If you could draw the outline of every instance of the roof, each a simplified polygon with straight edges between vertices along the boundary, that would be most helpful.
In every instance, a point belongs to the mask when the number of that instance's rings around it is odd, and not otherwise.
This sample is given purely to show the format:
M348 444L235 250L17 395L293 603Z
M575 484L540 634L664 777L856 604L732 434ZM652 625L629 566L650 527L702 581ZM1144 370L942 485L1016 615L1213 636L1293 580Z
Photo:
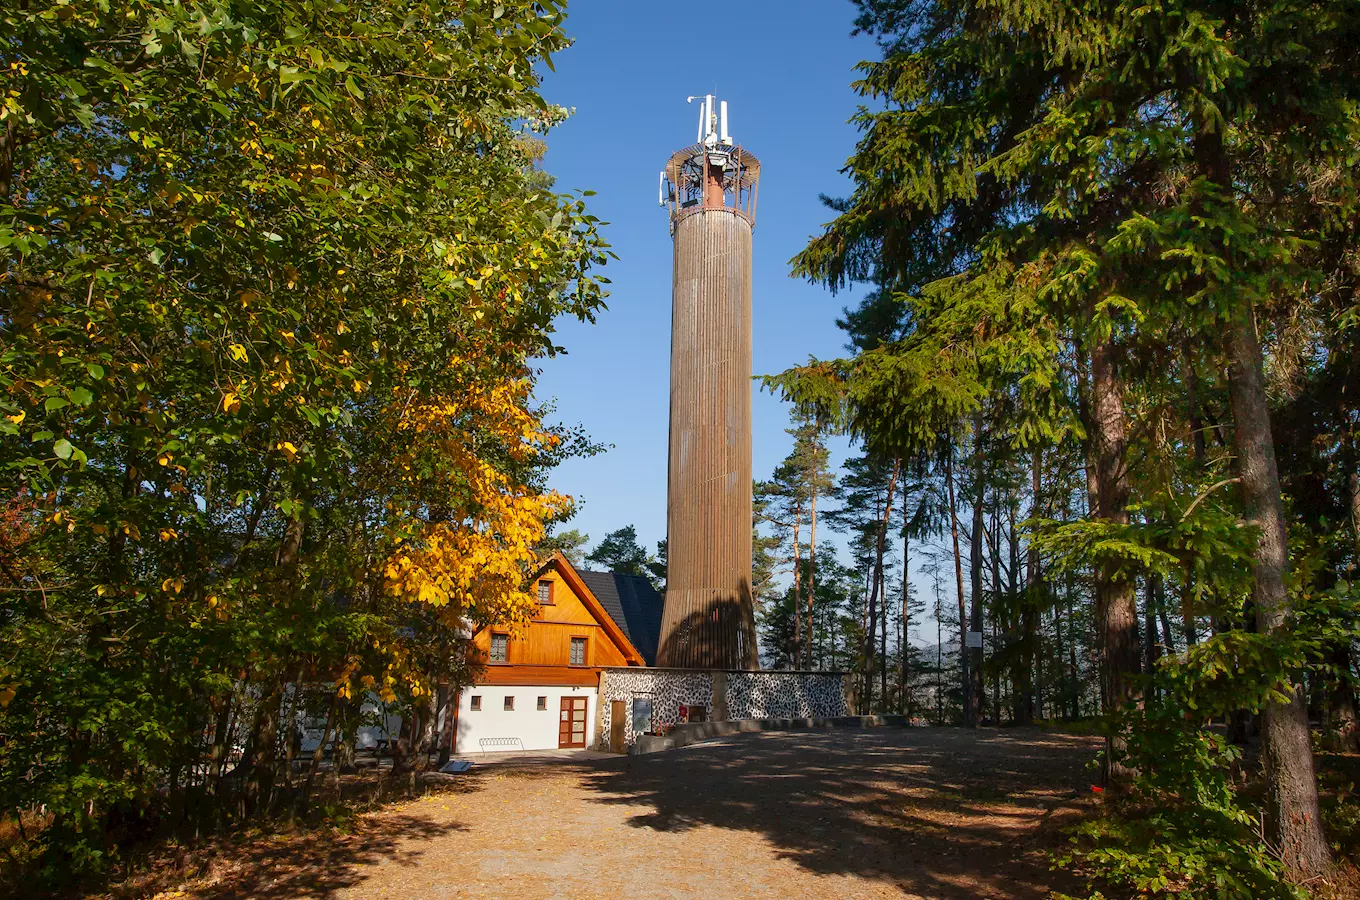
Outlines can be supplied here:
M663 599L648 579L642 576L613 572L595 572L577 569L577 573L612 619L625 633L650 667L655 665L662 617Z

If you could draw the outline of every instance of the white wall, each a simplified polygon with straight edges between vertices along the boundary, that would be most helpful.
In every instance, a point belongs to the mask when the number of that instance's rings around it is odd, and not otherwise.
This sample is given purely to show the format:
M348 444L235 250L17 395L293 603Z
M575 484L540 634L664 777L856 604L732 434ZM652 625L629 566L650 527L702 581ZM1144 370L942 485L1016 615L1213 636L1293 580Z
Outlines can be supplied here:
M357 750L370 750L378 747L380 742L390 745L400 734L402 720L400 716L388 712L388 706L373 692L366 692L361 703L362 720L370 723L356 729L355 746ZM302 723L301 752L312 753L320 743L325 727L325 714ZM333 731L329 740L334 741L336 737Z
M458 727L456 752L459 756L474 755L481 751L480 740L496 738L518 738L525 750L558 749L561 698L565 696L587 697L585 748L593 748L595 741L597 706L597 689L592 687L537 686L512 686L490 685L464 688L459 697ZM506 713L503 708L505 696L515 697L514 710ZM481 711L471 710L471 698L474 694L481 697ZM537 699L540 695L547 698L546 710L537 710ZM488 751L501 751L521 747L487 747Z

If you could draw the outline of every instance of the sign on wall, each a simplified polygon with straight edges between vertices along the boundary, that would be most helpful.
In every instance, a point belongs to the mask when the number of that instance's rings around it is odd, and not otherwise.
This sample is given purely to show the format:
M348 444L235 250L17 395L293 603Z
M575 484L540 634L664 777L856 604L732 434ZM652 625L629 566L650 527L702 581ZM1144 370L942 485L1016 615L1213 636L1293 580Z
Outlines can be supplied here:
M634 697L632 701L632 729L634 733L650 732L652 730L651 723L653 711L652 699L648 697Z

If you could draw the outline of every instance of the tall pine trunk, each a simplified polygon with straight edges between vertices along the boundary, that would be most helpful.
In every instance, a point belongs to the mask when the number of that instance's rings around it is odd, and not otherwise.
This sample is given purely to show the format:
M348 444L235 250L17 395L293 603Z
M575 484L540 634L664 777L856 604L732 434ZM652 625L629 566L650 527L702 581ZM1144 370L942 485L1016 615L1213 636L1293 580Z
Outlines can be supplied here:
M1092 445L1096 474L1097 501L1096 518L1113 525L1128 525L1128 510L1129 486L1125 456L1126 444L1122 386L1116 374L1112 347L1107 339L1094 342L1091 352L1092 404ZM1107 562L1100 566L1096 588L1097 618L1103 652L1102 681L1107 710L1117 710L1134 698L1140 667L1135 586L1132 580L1119 574L1117 562Z
M969 608L969 630L980 635L983 631L982 590L983 545L985 521L985 461L982 449L983 414L979 408L974 417L974 491L972 528L970 536L970 578L971 594ZM981 722L985 717L985 704L986 694L983 669L984 650L980 646L969 650L971 683L969 695L972 702L971 717L974 722Z
M1036 702L1036 671L1040 665L1038 639L1040 582L1039 577L1039 551L1034 542L1030 541L1026 549L1026 564L1025 587L1021 610L1022 647L1017 686L1020 697L1016 707L1016 725L1030 725L1034 722ZM1037 514L1041 485L1042 450L1035 448L1032 452L1031 466L1032 516Z
M875 553L867 614L868 618L864 644L865 697L863 707L865 714L872 712L872 689L875 666L875 643L880 626L879 617L879 605L883 581L883 562L886 549L886 535L899 469L899 464L895 461L888 486L882 514L877 529Z
M810 516L809 571L806 606L806 668L813 669L814 619L814 610L816 579L816 554L817 548L816 537L818 488L817 477L818 473L814 471L811 481Z
M910 590L909 568L908 499L909 492L904 485L903 496L903 534L902 588L901 635L899 642L900 671L899 678L900 699L899 711L910 718L912 712L912 696L908 686L909 668Z
M1352 654L1349 646L1341 646L1333 650L1332 663L1342 675L1334 679L1329 698L1329 730L1338 748L1347 752L1355 752L1360 749L1360 719L1357 715L1354 692L1350 678L1352 667ZM1350 437L1347 433L1344 443L1345 453L1343 457L1347 466L1352 469L1348 477L1350 516L1356 544L1356 564L1360 566L1360 475L1354 471L1355 460Z
M998 659L1003 643L1002 638L1009 626L1003 615L1000 548L1001 541L1000 502L999 497L993 501L988 545L991 552L990 583L992 600L990 612L994 666L992 686L992 714L994 724L1000 726L1002 719L1002 693L1003 671Z
M970 670L966 637L968 629L965 592L961 556L956 496L953 475L953 462L954 448L951 441L945 461L946 484L949 507L952 544L955 570L960 634L959 638L961 687L963 695L963 717L965 726L972 727L976 725L972 705Z
M1230 393L1235 423L1235 444L1247 520L1257 526L1260 534L1255 552L1253 601L1258 629L1264 635L1285 630L1291 612L1286 587L1288 560L1285 519L1271 429L1261 350L1254 314L1249 304L1243 304L1230 323L1229 356ZM1268 836L1288 868L1296 874L1311 877L1325 873L1331 866L1331 855L1322 833L1304 690L1295 684L1292 703L1267 703L1263 710L1263 757L1266 774L1266 821Z
M795 631L792 652L792 667L796 669L798 665L798 659L802 645L801 598L802 571L801 564L801 549L800 532L801 510L795 509L792 527L794 568L793 577L793 607L795 622Z

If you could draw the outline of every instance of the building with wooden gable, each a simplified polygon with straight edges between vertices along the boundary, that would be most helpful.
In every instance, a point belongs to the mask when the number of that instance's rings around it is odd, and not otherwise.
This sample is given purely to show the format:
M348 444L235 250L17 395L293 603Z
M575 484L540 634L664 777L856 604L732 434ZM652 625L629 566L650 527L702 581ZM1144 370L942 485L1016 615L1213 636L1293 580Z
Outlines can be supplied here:
M598 717L597 702L601 670L606 667L653 666L661 624L662 598L644 576L577 570L565 556L556 552L535 575L533 588L539 601L535 616L526 625L484 627L473 636L473 646L485 663L477 684L463 689L458 699L453 752L462 754L494 751L584 748L595 744Z

